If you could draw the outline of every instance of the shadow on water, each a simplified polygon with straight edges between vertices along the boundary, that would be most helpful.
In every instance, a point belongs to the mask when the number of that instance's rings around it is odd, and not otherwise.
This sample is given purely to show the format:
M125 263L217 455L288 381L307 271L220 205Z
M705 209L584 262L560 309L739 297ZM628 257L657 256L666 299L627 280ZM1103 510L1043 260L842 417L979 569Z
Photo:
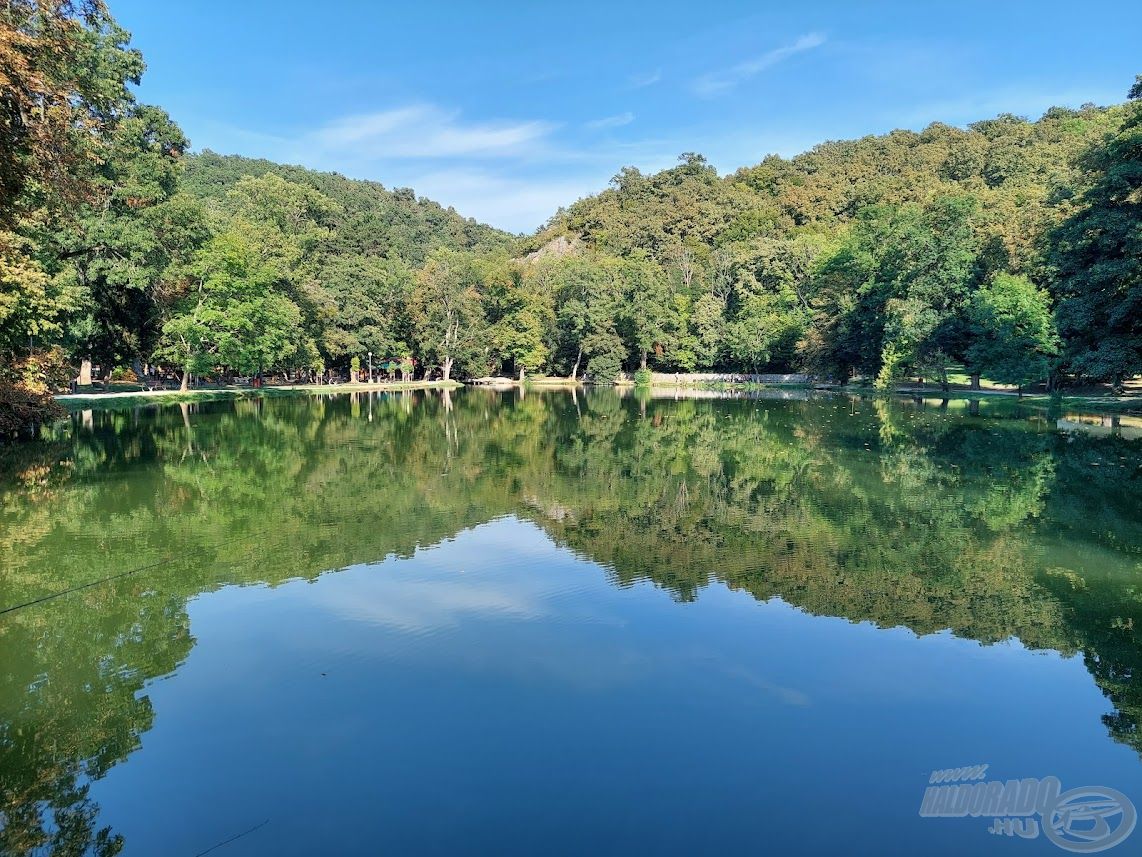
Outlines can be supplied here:
M535 522L557 543L605 567L616 587L649 580L680 602L694 600L713 580L762 600L778 597L810 613L928 633L944 630L987 644L1016 637L1029 647L1081 655L1115 712L1103 719L1111 737L1142 753L1138 575L1142 570L1142 447L1118 431L1094 432L1033 410L980 408L967 401L859 399L804 394L707 400L598 392L420 392L233 401L77 413L38 443L3 450L0 492L0 609L38 602L0 615L0 853L118 853L124 841L100 823L86 786L136 750L155 719L146 690L149 681L177 670L193 647L187 601L227 585L280 583L391 556L404 557L475 525L509 514Z

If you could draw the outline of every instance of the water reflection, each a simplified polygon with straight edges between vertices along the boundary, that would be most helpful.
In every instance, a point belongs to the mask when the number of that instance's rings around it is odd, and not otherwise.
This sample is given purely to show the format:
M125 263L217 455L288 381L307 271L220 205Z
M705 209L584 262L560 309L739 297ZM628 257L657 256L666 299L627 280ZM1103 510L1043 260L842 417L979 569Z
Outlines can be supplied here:
M411 554L505 515L538 526L537 557L548 539L605 569L618 588L649 580L681 603L696 599L713 580L763 601L776 598L809 613L928 634L946 630L985 644L1016 637L1027 647L1080 655L1115 711L1104 720L1108 735L1142 753L1138 574L1142 569L1140 448L1123 432L1081 433L1016 408L1000 411L959 402L860 400L806 394L713 401L593 392L526 394L467 391L262 399L79 414L37 445L3 449L0 497L0 610L108 578L104 582L0 616L0 853L117 853L124 842L101 822L87 787L136 750L154 721L149 682L178 670L194 646L187 604L224 586L283 582ZM411 634L464 624L489 613L531 619L550 609L519 573L499 586L376 577L350 592L312 588L313 604L344 618ZM529 541L512 528L485 550L527 565ZM804 690L754 675L758 690L795 707L805 702Z

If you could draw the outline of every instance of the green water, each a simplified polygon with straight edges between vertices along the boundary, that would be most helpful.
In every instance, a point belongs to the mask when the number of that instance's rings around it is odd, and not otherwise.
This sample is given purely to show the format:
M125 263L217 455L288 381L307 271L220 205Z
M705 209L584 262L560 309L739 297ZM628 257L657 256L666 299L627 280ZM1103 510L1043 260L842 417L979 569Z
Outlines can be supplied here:
M1043 836L1027 841L987 833L988 818L923 818L918 813L931 770L988 763L991 779L1058 776L1064 785L1113 787L1142 808L1142 441L1025 411L952 403L825 398L651 399L611 392L505 393L470 391L265 399L78 413L38 443L0 450L0 718L0 854L242 854L391 853L1065 853Z

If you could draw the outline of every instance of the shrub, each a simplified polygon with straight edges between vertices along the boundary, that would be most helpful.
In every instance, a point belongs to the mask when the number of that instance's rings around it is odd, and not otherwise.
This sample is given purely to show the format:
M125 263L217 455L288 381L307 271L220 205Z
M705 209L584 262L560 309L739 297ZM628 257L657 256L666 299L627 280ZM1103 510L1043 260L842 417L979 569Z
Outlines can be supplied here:
M0 438L10 438L37 425L64 417L66 412L49 394L32 390L0 381Z
M639 369L634 374L634 382L636 387L647 387L651 386L652 375L649 369Z

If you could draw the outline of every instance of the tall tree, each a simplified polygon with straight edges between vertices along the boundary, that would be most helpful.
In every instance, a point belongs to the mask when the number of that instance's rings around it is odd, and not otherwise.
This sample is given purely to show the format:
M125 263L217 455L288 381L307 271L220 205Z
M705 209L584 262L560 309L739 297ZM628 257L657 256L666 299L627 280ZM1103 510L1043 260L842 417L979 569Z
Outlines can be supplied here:
M481 303L471 260L456 251L439 250L432 254L418 275L411 308L414 328L423 355L439 367L444 381L450 380L453 368L458 360L476 364L480 355L480 337L483 327ZM487 360L489 348L485 342L483 358Z
M91 168L106 159L109 133L134 102L127 84L137 83L144 67L140 53L128 47L128 34L115 24L101 0L11 0L0 6L0 411L17 395L26 402L38 397L38 409L45 417L53 412L51 401L43 396L49 385L43 366L60 363L59 352L46 360L45 337L57 342L64 334L62 316L79 302L72 284L55 276L60 266L53 238L83 205L99 201L100 189ZM20 421L37 408L24 409ZM11 392L13 382L22 389Z
M31 201L24 191L34 187L36 203L77 204L90 199L92 188L87 166L93 153L103 147L106 135L133 101L127 84L138 83L145 66L139 52L128 47L129 34L115 23L102 0L8 0L0 9L0 219L9 226Z
M1105 145L1093 148L1084 160L1092 184L1082 199L1083 207L1053 232L1049 260L1054 269L1059 328L1066 341L1066 357L1071 370L1082 376L1121 385L1126 378L1142 371L1142 75L1130 91L1131 100L1120 129Z
M489 336L499 358L512 365L522 381L526 372L538 372L548 361L553 319L552 296L545 278L525 277L520 267L503 257L490 257L478 262L477 271L484 294L484 313L490 328Z
M662 351L672 313L672 300L668 282L662 268L653 262L646 254L636 253L621 262L616 271L621 283L623 301L620 319L620 326L627 342L633 348L640 369L647 369L649 353Z
M105 202L97 208L83 211L61 242L61 256L69 262L60 275L73 278L80 291L72 326L87 333L77 344L78 356L85 364L94 358L110 366L150 358L175 292L181 269L210 234L201 207L184 196L176 197L181 166L180 159L188 143L179 128L158 108L141 105L118 123L111 135L108 156L97 171L97 183Z

